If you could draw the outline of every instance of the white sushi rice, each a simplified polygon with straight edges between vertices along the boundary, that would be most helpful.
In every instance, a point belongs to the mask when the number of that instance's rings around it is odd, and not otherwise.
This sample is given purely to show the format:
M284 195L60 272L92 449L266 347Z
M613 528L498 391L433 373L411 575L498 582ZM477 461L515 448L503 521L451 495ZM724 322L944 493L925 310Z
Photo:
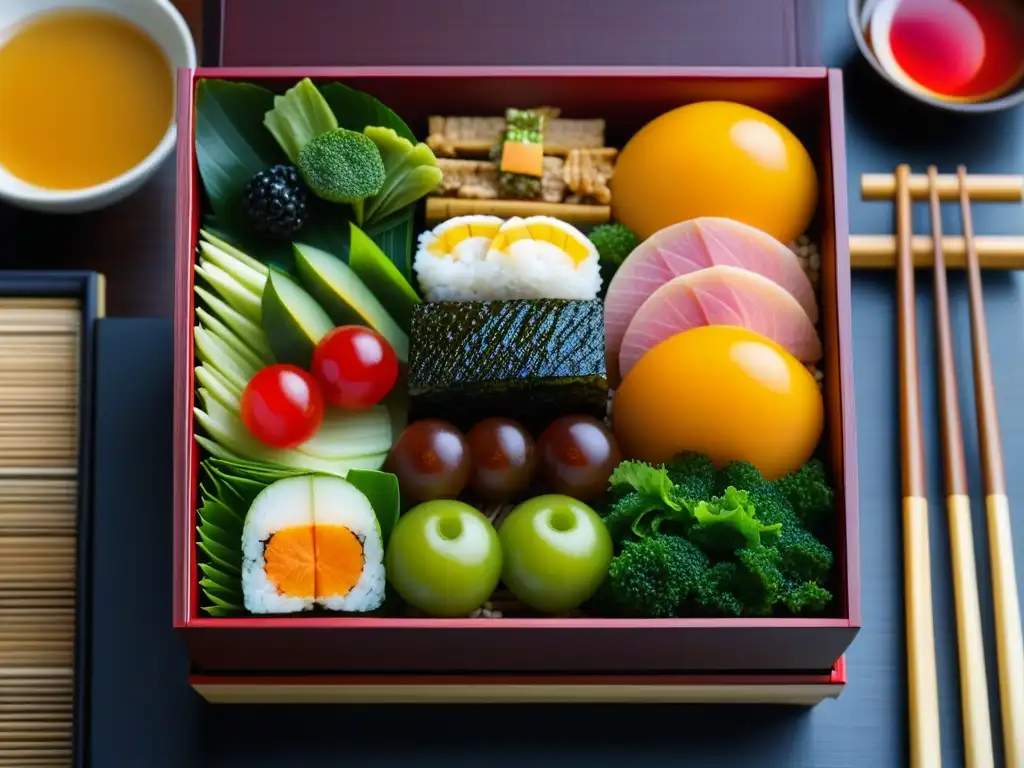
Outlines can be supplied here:
M501 294L498 298L519 299L549 298L586 300L595 298L599 293L602 281L596 248L593 255L578 264L561 249L547 242L524 239L510 244L505 252L491 250L487 257L487 263L497 265L499 272L499 282L494 289Z
M384 555L380 528L371 504L363 493L341 478L304 476L280 480L266 487L254 500L247 514L242 533L242 589L245 609L254 614L295 613L311 610L316 604L335 611L360 612L377 609L383 603L385 584ZM267 576L265 555L266 545L275 533L291 526L344 525L362 544L362 571L354 587L346 595L304 596L285 596Z
M312 485L308 477L296 477L278 481L266 487L254 500L244 522L242 534L242 586L244 606L249 612L256 614L279 613L295 613L313 609L314 595L298 597L283 595L266 575L265 545L275 533L286 528L298 526L311 526L313 521Z
M315 477L312 486L314 524L344 526L361 541L363 554L363 568L358 580L349 592L343 595L326 595L318 597L317 603L328 610L352 612L364 612L378 608L383 602L386 582L383 561L384 554L380 528L373 509L365 495L349 483L336 477Z

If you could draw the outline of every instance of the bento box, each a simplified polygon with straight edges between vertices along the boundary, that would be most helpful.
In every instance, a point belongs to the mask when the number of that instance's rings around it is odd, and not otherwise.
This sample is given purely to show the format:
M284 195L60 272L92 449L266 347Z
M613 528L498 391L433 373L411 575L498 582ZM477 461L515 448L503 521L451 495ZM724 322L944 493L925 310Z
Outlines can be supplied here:
M840 72L825 69L555 68L209 68L179 73L175 336L174 621L198 675L791 673L832 670L860 628L857 482L842 86Z

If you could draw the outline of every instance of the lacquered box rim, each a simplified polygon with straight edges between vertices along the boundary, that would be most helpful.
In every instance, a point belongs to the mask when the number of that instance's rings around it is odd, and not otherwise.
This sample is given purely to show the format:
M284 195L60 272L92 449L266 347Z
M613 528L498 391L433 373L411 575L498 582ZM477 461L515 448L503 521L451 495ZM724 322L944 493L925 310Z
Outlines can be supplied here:
M194 145L194 86L200 78L251 80L378 78L424 78L571 77L743 79L824 81L827 90L830 151L831 203L835 218L832 228L836 266L839 387L845 494L844 566L845 616L826 618L692 619L479 619L303 618L302 627L313 631L381 627L449 629L507 629L556 628L574 630L639 628L665 630L712 628L857 628L861 627L854 404L846 184L841 71L819 67L508 67L249 67L201 68L179 71L178 181L179 185L176 251L175 354L175 425L174 626L180 629L275 631L296 626L295 619L253 618L207 618L198 614L195 546L195 490L197 463L191 415L193 354L191 335L193 306L192 269L198 229L197 182Z

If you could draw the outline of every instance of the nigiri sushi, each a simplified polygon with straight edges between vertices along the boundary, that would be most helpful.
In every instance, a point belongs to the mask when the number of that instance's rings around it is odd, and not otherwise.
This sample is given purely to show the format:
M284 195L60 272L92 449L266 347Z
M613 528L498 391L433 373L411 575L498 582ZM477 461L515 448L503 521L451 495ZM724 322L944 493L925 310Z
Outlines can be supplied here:
M254 500L246 516L242 533L242 589L245 608L255 614L304 612L318 606L337 611L362 612L377 609L383 603L385 584L382 539L378 521L367 497L354 486L339 477L310 475L283 479L268 485Z
M490 216L467 216L450 219L420 236L414 268L427 301L470 301L556 298L588 300L597 297L602 282L597 249L580 230L558 219L542 216L524 218L514 217L506 221Z

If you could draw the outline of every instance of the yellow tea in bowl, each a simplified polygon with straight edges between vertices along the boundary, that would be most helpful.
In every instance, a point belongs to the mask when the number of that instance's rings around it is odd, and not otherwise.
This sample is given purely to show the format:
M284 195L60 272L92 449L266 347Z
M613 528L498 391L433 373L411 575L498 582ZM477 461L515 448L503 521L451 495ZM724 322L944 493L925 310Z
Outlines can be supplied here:
M40 14L15 29L0 46L0 166L26 183L53 190L75 190L102 184L130 170L154 150L170 127L174 109L173 68L162 50L147 34L117 15L100 11L71 9Z

